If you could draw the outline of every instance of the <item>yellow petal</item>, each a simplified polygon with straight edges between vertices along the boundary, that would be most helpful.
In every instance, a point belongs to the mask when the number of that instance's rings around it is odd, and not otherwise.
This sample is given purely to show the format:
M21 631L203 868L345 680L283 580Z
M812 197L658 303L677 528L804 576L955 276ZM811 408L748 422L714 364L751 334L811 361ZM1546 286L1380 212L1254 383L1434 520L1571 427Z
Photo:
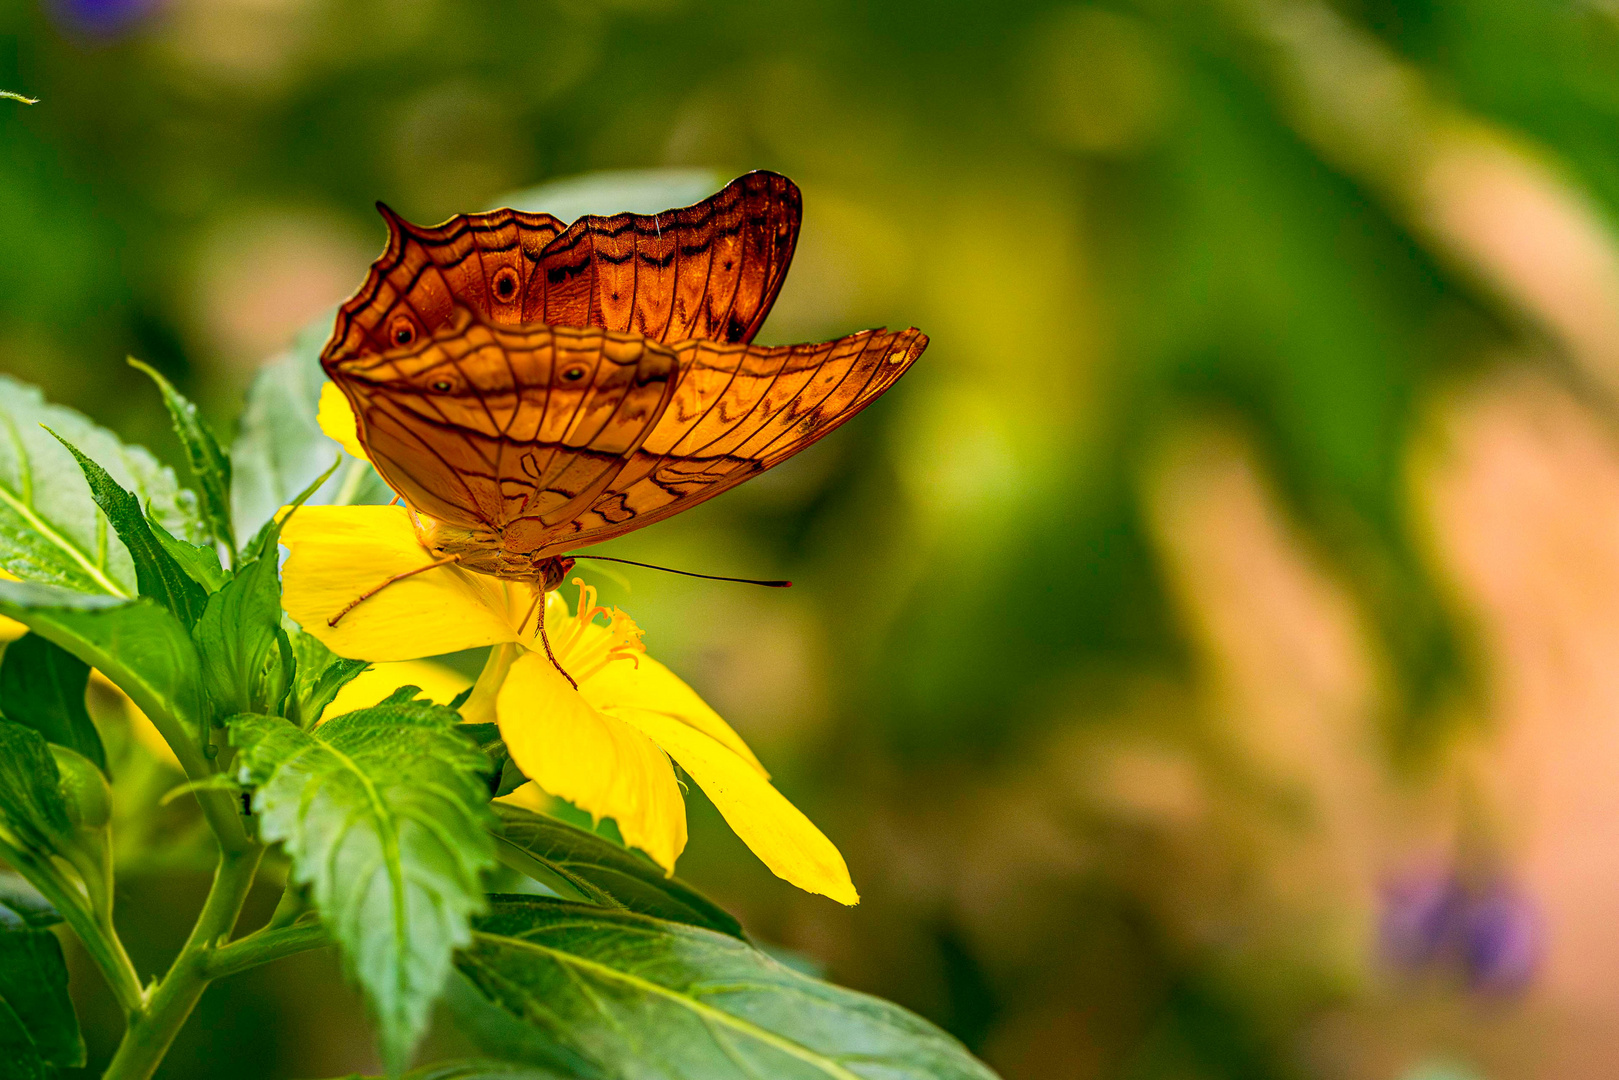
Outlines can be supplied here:
M28 629L25 624L0 615L0 642L8 642L21 637L27 633ZM0 580L19 580L16 576L0 568Z
M415 538L406 509L393 506L303 507L287 519L280 541L291 551L283 569L283 607L300 625L340 656L377 661L410 660L518 639L514 629L534 599L529 586L503 582L450 565L428 570L393 582L343 615L334 628L328 622L354 600L403 572L427 566L434 560Z
M344 450L351 455L362 460L370 460L359 439L356 419L348 400L335 383L328 381L323 384L320 395L317 417L318 425L326 435L341 444Z
M773 873L806 891L820 893L848 906L860 901L841 854L810 820L779 793L752 765L716 739L672 717L641 710L623 710L618 717L642 730L677 762L705 792L736 833Z
M684 802L670 761L654 742L636 728L593 709L542 654L526 653L513 664L497 699L500 732L515 763L536 785L598 817L613 817L626 843L643 850L670 874L687 840Z
M617 710L633 708L662 713L690 725L730 749L768 779L769 774L740 736L692 689L662 664L643 654L632 659L615 660L581 682L580 691L597 709L612 714Z
M411 685L419 687L426 698L434 702L447 705L461 692L471 685L470 679L446 665L425 660L405 661L377 664L363 672L344 686L322 714L325 719L375 705L401 686Z

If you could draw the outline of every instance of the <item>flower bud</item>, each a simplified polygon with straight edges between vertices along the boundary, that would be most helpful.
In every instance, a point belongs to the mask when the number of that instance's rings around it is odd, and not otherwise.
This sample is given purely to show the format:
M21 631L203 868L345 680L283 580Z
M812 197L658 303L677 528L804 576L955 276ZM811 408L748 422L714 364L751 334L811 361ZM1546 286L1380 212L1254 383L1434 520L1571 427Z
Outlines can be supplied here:
M86 832L98 832L106 828L111 819L111 792L104 775L94 763L72 749L53 744L49 748L56 763L59 776L59 785L70 822L81 836Z

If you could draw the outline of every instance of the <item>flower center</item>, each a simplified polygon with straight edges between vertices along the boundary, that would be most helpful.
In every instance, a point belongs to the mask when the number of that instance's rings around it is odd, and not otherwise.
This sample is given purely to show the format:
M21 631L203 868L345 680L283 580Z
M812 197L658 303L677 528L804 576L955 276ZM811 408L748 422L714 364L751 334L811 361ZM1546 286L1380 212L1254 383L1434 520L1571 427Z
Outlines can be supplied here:
M547 628L552 649L562 667L579 683L617 660L626 659L638 663L639 656L644 653L643 632L629 616L616 608L609 609L597 605L597 589L584 584L582 579L574 578L572 582L579 590L579 600L575 614L565 619L555 629ZM598 615L607 618L606 625L596 622Z

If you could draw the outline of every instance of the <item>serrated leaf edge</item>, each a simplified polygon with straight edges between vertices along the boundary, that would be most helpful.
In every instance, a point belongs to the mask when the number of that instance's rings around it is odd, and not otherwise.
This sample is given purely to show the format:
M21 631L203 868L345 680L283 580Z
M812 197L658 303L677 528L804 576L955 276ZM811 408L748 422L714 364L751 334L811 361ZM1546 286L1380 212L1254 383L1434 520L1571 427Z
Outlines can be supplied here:
M701 1018L706 1026L719 1025L756 1040L799 1060L838 1080L864 1080L860 1076L811 1049L732 1014L705 1004L679 992L581 956L534 942L527 938L474 931L474 940L487 940L505 947L518 946L544 955L558 963L591 973L607 981L629 986L641 992L675 1002ZM699 928L687 927L735 943L735 939ZM567 928L568 922L547 923L546 930ZM464 955L459 959L464 963L476 962L471 956ZM588 928L591 920L582 918L578 925Z

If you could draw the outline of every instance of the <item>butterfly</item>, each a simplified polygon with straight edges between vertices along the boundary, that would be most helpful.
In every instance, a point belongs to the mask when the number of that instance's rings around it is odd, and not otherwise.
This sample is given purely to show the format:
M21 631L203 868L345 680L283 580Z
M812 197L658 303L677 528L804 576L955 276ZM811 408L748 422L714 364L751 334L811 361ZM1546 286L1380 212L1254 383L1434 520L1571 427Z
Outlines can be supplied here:
M782 285L798 238L801 214L800 190L783 175L754 171L695 205L652 215L585 216L567 225L552 216L505 209L457 216L434 228L411 225L379 202L390 240L357 293L342 305L320 362L355 412L359 439L381 476L412 510L418 538L435 560L422 570L452 562L470 570L554 590L574 565L568 553L659 521L721 493L800 452L863 409L907 371L929 343L919 330L870 330L815 345L752 345Z

